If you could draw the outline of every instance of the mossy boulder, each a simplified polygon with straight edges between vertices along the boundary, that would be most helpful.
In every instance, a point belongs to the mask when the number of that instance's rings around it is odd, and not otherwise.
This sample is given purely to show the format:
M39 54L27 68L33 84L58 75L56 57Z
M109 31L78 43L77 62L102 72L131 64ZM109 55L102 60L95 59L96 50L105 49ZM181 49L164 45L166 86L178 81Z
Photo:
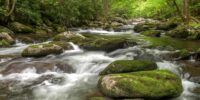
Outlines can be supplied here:
M25 25L21 23L17 22L12 22L11 24L10 22L9 28L16 33L33 33L34 31L34 30L31 26Z
M165 70L156 70L152 71L143 71L130 73L118 74L112 74L104 76L101 76L101 77L98 83L98 86L101 92L106 96L114 98L142 98L153 99L166 98L171 98L180 96L183 91L183 89L180 77L173 73L169 71Z
M190 40L200 40L200 28L194 29L196 28L191 28L190 31L190 36L187 38Z
M158 24L156 29L159 30L163 30L167 31L175 28L179 25L177 24L179 23L173 22L171 20L169 21Z
M191 58L192 54L189 50L185 49L181 49L183 50L180 50L176 52L172 53L171 57L172 56L174 58L176 59L174 60L189 60Z
M156 63L152 62L153 61L141 60L118 60L116 61L115 61L108 65L100 74L101 75L111 74L122 73L132 72L141 71L149 70L153 70L157 69L157 67Z
M7 28L8 27L0 26L0 33L3 32L8 33L10 35L14 35L14 32Z
M124 39L126 38L107 38L99 37L101 38L97 38L93 40L94 39L89 39L84 42L80 43L79 45L85 49L90 50L97 50L109 52L119 49L129 47L127 46L132 46L136 45L136 42L129 40L131 41Z
M4 32L0 32L0 46L3 47L9 46L15 43L15 41L8 33Z
M157 30L148 30L141 33L141 34L146 36L159 37L160 37L161 33L161 31Z
M103 97L92 97L87 100L107 100Z
M188 29L187 26L181 25L176 28L166 33L166 35L174 38L187 38L190 34Z
M63 33L56 35L53 40L56 41L75 41L78 40L76 41L80 40L80 41L85 39L86 38L82 35L78 33L70 32L63 32Z
M134 40L128 39L128 35L127 37L121 36L109 36L103 35L91 34L87 34L85 33L84 35L76 33L66 32L63 33L58 35L54 37L54 41L63 41L72 42L79 45L81 48L89 50L100 50L109 52L117 49L124 48L129 46L133 46L137 44L136 43Z
M32 45L23 50L22 55L24 57L39 57L46 56L50 54L59 54L63 52L65 48L66 49L72 49L72 47L68 44L61 43L57 42L58 43L52 42L51 43L41 44Z
M142 23L138 24L134 27L134 31L139 33L140 32L153 29L156 29L157 25L157 23L153 22L145 22L147 23Z

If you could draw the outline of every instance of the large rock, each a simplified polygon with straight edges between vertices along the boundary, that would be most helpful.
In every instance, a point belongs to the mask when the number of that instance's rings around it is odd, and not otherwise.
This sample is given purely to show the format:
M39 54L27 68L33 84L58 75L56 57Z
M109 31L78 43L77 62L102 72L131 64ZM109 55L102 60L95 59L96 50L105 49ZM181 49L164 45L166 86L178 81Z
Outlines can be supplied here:
M129 73L121 74L112 74L104 76L101 77L98 83L99 88L102 93L106 96L114 98L141 98L154 99L165 98L165 97L169 98L178 97L182 93L183 89L180 77L179 77L175 74L169 71L165 70L155 70L153 71L145 71Z
M22 56L27 57L39 57L46 56L50 54L58 54L62 53L64 49L72 49L72 46L71 48L70 44L65 45L61 43L57 43L51 42L53 43L42 44L32 45L28 47L22 52Z
M147 30L149 31L145 31L141 33L142 35L156 37L160 37L161 33L161 31L155 30Z
M28 26L18 22L12 22L9 26L11 30L17 33L31 33L35 31L31 28L33 27Z
M166 35L174 38L186 38L190 35L189 28L188 30L187 26L181 25L176 28L166 33Z
M81 40L85 39L86 38L82 35L77 33L71 32L64 32L60 34L59 34L54 37L54 41L71 41L78 40L76 41Z
M176 28L178 25L178 23L170 21L162 23L160 23L159 26L158 24L156 29L161 30L165 30L166 31Z
M9 34L10 35L14 35L14 32L7 28L8 27L0 26L0 33L4 32Z
M10 46L10 45L15 43L15 41L8 33L4 32L0 32L0 46L5 47L6 46Z
M90 34L86 34L86 33L83 35L76 33L67 32L60 34L56 36L55 35L54 41L61 41L72 42L79 45L82 48L89 50L100 50L109 52L117 49L124 48L129 46L133 46L137 44L136 43L134 40L129 39L129 36L108 36L104 35Z
M140 32L149 30L156 29L157 25L157 23L151 22L147 22L145 23L140 23L135 26L134 29L135 32Z
M157 67L156 63L150 61L142 60L117 60L119 61L115 61L113 62L104 69L100 74L101 75L111 74L120 73L134 72L137 71L153 70L157 69Z

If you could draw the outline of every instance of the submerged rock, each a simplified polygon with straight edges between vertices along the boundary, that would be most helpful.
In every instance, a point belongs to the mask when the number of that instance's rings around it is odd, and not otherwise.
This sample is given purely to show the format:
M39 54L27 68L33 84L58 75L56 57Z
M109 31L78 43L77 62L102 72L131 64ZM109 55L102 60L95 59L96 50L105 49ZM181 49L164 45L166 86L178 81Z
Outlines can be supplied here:
M32 70L39 74L44 73L49 71L58 72L62 72L69 73L74 72L74 69L66 63L62 62L50 61L46 62L48 61L38 61L26 62L21 61L17 62L14 62L7 65L1 68L0 74L5 75L7 75L15 73L21 73L27 70Z
M168 97L168 98L180 96L183 90L183 89L180 77L179 77L175 74L169 71L165 70L156 70L152 71L145 71L129 73L121 74L112 74L104 76L101 77L98 83L99 88L102 93L106 96L116 98L139 98L156 99Z
M27 95L32 93L33 92L33 88L37 88L37 86L42 84L43 82L47 81L51 83L54 84L61 84L64 80L64 78L63 77L59 77L51 74L45 74L47 75L43 75L39 76L36 78L28 80L20 80L20 78L14 78L0 79L0 92L1 96L5 96L6 98L6 99L7 100L13 99L13 97L23 97L23 95ZM60 80L60 83L53 83L51 82L56 82L53 80ZM6 76L4 77L8 77L10 76ZM9 99L7 99L7 98L11 98ZM15 77L17 77L16 75Z
M24 50L23 49L22 56L27 57L39 57L46 56L50 54L58 54L62 53L64 49L71 49L73 48L69 45L71 44L66 43L56 42L53 42L45 44L40 44L32 45L28 47Z
M111 74L120 73L134 72L138 71L153 70L157 69L157 67L156 63L152 62L153 61L139 60L117 60L119 61L115 61L113 62L104 69L100 74L101 75Z
M17 33L31 33L35 31L31 28L33 27L28 26L18 22L12 22L9 26L9 28L13 31Z

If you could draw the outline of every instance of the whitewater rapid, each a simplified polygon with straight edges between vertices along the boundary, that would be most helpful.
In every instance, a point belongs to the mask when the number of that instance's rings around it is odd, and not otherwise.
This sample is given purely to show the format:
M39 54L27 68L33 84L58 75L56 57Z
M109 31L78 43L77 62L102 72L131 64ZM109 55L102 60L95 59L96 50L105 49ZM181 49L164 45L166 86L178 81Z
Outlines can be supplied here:
M171 71L182 77L182 70L179 65L175 62L166 60L162 56L167 55L172 52L171 51L152 49L143 48L142 46L136 46L123 49L119 49L112 52L108 53L101 51L89 51L79 48L79 46L73 43L69 43L73 46L73 50L67 50L63 53L59 55L50 55L46 57L41 58L37 61L50 62L57 61L66 63L73 68L74 71L70 73L63 72L62 70L58 69L58 66L54 65L54 70L48 70L43 73L37 73L37 69L33 66L23 70L19 73L14 73L7 75L0 75L0 81L5 80L14 80L18 84L12 84L10 87L13 92L18 92L25 87L27 87L32 91L30 97L30 94L14 97L9 100L83 100L95 91L99 76L98 75L107 65L116 60L122 60L147 59L155 61L160 69L166 69ZM184 86L184 91L181 97L174 99L177 100L191 100L190 96L197 96L190 92L191 89L196 87L199 85L182 78L183 88ZM4 48L0 49L0 55L11 54L18 54L25 48L31 44L25 44L17 42L15 46L11 48ZM103 30L104 31L98 30L91 31L95 33L104 33L113 35L114 34L122 34L117 32L110 32ZM28 58L24 58L20 61L31 62L36 59ZM50 77L39 82L35 82L35 80L41 80L43 77ZM9 60L9 59L3 62L9 61L8 63L16 62L16 60ZM89 32L87 31L82 31L83 32Z

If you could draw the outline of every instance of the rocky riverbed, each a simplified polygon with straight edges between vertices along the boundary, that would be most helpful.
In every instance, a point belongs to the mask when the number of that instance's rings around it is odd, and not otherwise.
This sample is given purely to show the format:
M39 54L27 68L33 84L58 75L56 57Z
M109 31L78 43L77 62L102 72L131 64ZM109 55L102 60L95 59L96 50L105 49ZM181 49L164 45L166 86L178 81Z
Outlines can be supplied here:
M143 20L133 20L128 23L121 21L121 24L114 23L112 29L105 27L103 23L101 28L94 27L90 26L89 28L78 28L68 29L71 31L62 32L58 34L49 34L42 31L35 34L14 35L15 38L12 39L12 32L6 34L2 34L2 48L0 48L0 99L3 100L145 100L165 99L174 100L200 100L199 83L199 47L199 41L192 41L189 35L187 40L170 38L171 35L165 35L167 32L177 28L176 24L159 25L151 26L154 24L143 24L146 22L156 22L158 21L147 20ZM15 24L19 26L22 24L18 23L14 23L12 27L14 31L21 31L26 28L26 32L32 32L31 28L25 26L20 30L14 29ZM99 26L98 24L92 26Z

